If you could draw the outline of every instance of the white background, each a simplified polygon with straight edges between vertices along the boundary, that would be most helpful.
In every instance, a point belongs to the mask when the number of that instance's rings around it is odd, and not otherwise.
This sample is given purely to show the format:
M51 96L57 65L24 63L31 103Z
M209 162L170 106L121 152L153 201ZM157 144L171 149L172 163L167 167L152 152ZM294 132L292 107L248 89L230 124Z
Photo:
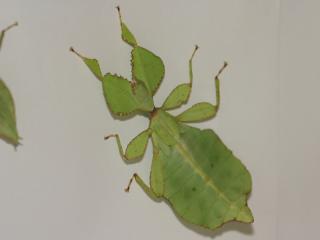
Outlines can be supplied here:
M320 29L319 1L282 0L184 1L149 1L145 0L125 1L91 0L0 0L0 29L17 20L21 24L6 35L0 57L0 73L15 96L19 129L23 145L15 152L11 146L0 141L0 239L13 240L25 240L176 239L247 239L268 240L317 239L320 194L318 189L320 160L319 101L319 55ZM142 162L128 165L121 160L114 141L103 141L104 135L118 132L124 144L147 127L147 119L138 117L125 121L113 120L105 105L100 84L79 59L68 51L71 45L87 56L98 58L105 73L109 71L130 77L129 46L121 41L119 23L115 8L118 4L122 7L123 17L141 45L160 55L166 66L166 77L155 98L158 106L177 84L188 81L187 63L195 43L201 47L194 60L194 86L189 105L198 101L214 101L213 77L225 59L231 64L222 76L222 107L216 119L195 126L203 128L213 128L251 171L253 178L253 190L249 202L255 216L255 224L249 225L230 223L213 233L179 221L167 204L152 202L135 183L128 195L123 190L133 172L137 172L147 181L151 162L151 144Z

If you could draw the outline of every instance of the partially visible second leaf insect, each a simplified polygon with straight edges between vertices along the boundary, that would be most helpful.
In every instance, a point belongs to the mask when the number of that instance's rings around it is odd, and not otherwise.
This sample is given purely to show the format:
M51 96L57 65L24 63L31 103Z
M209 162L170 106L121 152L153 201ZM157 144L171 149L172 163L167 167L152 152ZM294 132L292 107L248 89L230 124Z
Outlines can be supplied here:
M14 101L11 93L9 89L6 85L4 81L0 78L0 138L11 144L15 147L19 145L19 137L16 124L16 118ZM4 37L7 31L13 27L18 25L17 21L0 32L0 51L1 49Z
M150 186L146 183L135 173L130 181L126 191L128 191L133 180L153 199L165 199L169 202L176 214L187 222L214 230L229 221L237 221L247 223L253 223L253 217L251 211L247 205L247 199L252 187L251 177L249 172L241 162L224 144L214 131L210 129L201 130L185 124L189 122L199 122L215 117L220 107L220 97L219 76L227 64L226 62L215 77L216 97L216 105L206 102L199 102L177 116L172 115L168 111L179 107L188 102L193 83L192 60L198 48L196 45L189 62L189 83L179 84L167 97L161 107L154 107L153 97L164 78L165 67L161 59L150 51L140 46L136 39L121 18L120 8L118 7L122 36L123 41L132 46L131 58L132 68L132 81L127 80L123 77L109 73L103 75L97 60L85 57L77 52L73 48L69 49L78 55L85 63L96 77L101 81L105 99L110 111L118 117L129 115L142 114L150 119L149 127L133 139L124 151L118 134L109 135L105 139L115 137L121 157L126 161L131 161L143 157L150 137L153 145L153 156L150 177Z

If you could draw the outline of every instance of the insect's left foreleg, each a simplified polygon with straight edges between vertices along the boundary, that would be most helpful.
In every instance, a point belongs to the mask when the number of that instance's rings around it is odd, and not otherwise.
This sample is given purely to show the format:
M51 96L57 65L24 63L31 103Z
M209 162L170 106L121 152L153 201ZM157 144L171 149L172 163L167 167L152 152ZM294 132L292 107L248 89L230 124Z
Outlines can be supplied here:
M132 177L129 182L128 186L125 189L126 192L129 192L131 184L133 184L132 183L134 179L138 184L144 191L148 196L154 200L159 200L159 197L157 197L150 187L141 179L137 173L134 173Z
M0 32L0 51L1 49L1 48L4 36L7 31L13 27L18 25L18 23L16 22L12 24L4 29Z

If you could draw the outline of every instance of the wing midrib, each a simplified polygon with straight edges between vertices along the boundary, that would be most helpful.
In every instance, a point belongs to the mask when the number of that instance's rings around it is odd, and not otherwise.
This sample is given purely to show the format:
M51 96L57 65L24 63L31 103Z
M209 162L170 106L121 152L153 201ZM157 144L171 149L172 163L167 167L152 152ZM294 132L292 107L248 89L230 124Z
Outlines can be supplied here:
M232 201L220 190L214 182L211 177L204 172L201 167L199 167L196 163L196 161L193 156L183 142L183 140L180 136L180 134L178 137L172 134L169 127L164 123L166 122L160 120L162 127L163 127L167 130L168 134L171 137L175 140L175 144L174 146L183 157L182 158L186 163L190 165L193 170L201 177L204 183L211 187L214 191L218 193L221 198L225 200L228 204L232 205Z

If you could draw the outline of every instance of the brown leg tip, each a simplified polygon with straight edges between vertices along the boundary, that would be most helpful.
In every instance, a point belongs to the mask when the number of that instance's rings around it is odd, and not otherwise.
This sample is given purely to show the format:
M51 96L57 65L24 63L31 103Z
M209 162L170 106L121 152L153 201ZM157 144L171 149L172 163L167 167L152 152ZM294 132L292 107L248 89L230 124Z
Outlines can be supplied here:
M115 134L111 134L109 135L104 137L104 140L107 140L112 137L115 137Z

